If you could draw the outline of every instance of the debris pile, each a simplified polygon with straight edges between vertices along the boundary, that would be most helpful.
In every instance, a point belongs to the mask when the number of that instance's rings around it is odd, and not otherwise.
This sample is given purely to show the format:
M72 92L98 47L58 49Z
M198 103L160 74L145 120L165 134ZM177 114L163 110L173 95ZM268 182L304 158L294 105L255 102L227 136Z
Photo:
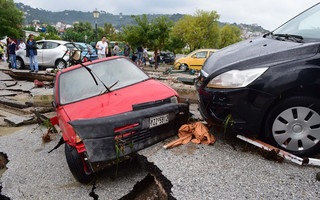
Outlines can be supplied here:
M43 114L48 117L54 116L52 105L51 103L53 99L53 85L52 81L44 81L34 80L33 82L29 81L21 80L16 80L7 74L0 71L0 126L4 127L8 127L13 126L15 127L37 123L36 117L34 113L37 112Z

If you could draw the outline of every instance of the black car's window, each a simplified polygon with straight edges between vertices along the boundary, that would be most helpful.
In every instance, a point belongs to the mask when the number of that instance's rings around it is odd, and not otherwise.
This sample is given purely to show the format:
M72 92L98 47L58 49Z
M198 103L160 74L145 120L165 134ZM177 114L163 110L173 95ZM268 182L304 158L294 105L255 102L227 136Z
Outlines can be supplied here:
M320 39L320 4L317 4L317 5L307 10L289 21L274 31L273 34L283 34L298 35L304 37L302 38L311 39Z
M44 42L37 42L37 49L43 49L44 47Z
M45 47L45 49L53 49L59 46L60 44L59 43L51 42L46 42Z
M78 101L99 95L100 94L105 91L104 86L98 80L98 85L95 84L94 80L91 75L84 67L81 67L61 74L59 84L59 94L60 104L62 105ZM144 72L131 62L124 58L109 60L93 64L88 66L104 83L106 86L110 86L118 82L111 90L115 90L121 88L143 81L149 78Z

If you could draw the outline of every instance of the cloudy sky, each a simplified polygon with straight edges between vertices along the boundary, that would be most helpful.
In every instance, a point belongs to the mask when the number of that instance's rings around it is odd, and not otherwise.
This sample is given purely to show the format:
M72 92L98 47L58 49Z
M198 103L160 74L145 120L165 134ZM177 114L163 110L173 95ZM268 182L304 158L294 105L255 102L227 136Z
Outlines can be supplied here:
M16 2L21 2L35 8L41 8L46 10L57 11L69 10L92 11L96 8L110 13L117 14L121 12L125 15L136 14L172 14L176 13L187 14L194 14L197 9L210 11L215 9L220 15L220 21L234 23L232 22L252 24L256 23L269 30L272 30L299 13L319 2L320 0L239 0L129 0L115 0L113 1L99 0L22 0L13 0Z

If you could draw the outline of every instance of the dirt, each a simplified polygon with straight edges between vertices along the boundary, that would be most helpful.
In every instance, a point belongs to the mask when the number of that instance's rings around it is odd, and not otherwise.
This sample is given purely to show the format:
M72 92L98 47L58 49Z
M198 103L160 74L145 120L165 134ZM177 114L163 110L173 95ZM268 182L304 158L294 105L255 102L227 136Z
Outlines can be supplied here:
M6 170L7 169L6 166L7 162L8 164L8 159L6 154L0 152L0 179L2 175Z
M158 184L155 180L154 176L148 174L143 180L139 182L135 185L133 190L127 195L120 199L123 200L131 199L134 200L163 200L168 199L168 195L162 191L161 186L160 188Z
M6 135L11 134L15 132L23 129L25 127L1 127L0 132L0 137Z

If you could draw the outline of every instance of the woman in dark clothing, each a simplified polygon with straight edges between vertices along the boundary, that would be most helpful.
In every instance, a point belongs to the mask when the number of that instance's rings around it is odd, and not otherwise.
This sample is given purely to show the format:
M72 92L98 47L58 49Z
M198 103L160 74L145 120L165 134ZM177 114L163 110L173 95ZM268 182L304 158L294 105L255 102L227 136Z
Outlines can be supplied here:
M29 72L34 72L33 62L34 60L35 70L36 74L38 71L37 53L37 48L36 43L34 39L34 37L31 33L29 36L29 38L26 44L26 56L29 57L30 61L30 67L31 71Z

